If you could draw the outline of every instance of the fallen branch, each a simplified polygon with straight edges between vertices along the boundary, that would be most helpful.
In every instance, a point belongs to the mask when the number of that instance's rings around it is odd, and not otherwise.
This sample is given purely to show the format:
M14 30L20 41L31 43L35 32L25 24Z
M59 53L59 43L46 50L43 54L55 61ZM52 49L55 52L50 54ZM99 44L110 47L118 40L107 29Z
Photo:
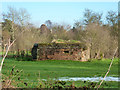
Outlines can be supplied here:
M97 88L97 90L98 90L98 89L101 85L103 82L105 78L108 74L112 65L115 55L118 49L118 46L115 51L111 62L107 72L104 77L103 80L102 80Z

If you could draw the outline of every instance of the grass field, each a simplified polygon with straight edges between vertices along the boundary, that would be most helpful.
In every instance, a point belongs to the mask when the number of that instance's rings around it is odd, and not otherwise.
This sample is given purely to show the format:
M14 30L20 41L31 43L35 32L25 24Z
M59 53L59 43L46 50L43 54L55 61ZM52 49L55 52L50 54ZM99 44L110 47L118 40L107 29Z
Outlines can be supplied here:
M47 79L52 80L52 78L67 77L88 77L101 76L103 77L107 71L108 68L111 61L110 59L100 60L95 60L91 62L84 62L65 60L55 60L37 61L18 61L13 58L10 58L5 60L2 72L4 75L9 76L9 75L11 71L13 66L15 66L15 70L23 70L20 77L23 82L27 82L29 84L26 86L23 84L18 85L21 87L37 87L38 85L38 78L41 79ZM108 75L109 76L113 76L118 77L118 59L114 59L113 66L112 64L111 70ZM103 82L108 84L102 85L105 87L110 87L114 88L118 87L118 82L114 82L110 81L112 82ZM88 86L89 82L85 83L82 82L84 81L77 81L76 80L75 85L79 87L79 86L83 86L87 84ZM67 84L72 84L73 82L67 82ZM17 76L16 79L15 77L16 81L17 81Z

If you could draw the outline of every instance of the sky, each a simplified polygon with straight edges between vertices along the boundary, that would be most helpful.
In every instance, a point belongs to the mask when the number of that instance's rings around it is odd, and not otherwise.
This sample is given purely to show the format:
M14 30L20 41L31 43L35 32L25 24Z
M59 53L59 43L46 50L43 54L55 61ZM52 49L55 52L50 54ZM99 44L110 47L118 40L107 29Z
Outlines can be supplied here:
M105 17L108 11L110 11L110 10L118 12L118 2L2 2L2 12L7 12L8 10L8 6L11 6L17 9L21 8L25 8L27 10L31 17L30 22L34 24L35 26L40 27L41 24L45 23L46 20L50 20L54 23L57 23L63 25L68 25L68 24L72 26L76 22L74 21L82 20L83 18L83 14L85 10L85 9L89 9L95 12L102 13L103 13L103 21L105 21Z

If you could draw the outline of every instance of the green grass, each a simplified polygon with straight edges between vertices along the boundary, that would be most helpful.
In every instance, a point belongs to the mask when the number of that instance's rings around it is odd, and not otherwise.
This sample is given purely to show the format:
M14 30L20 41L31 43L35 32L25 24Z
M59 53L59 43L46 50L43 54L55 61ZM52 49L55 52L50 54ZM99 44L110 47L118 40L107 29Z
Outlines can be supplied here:
M62 42L66 43L64 42L75 43L79 43L79 41L75 40L66 40L60 39L56 39L56 42Z
M43 79L53 78L64 77L88 77L101 76L103 77L107 71L108 68L111 61L112 60L107 59L103 60L95 60L91 62L82 62L78 61L62 60L53 60L37 61L18 61L13 58L9 59L7 59L5 60L2 72L5 75L9 75L11 70L14 65L16 66L15 69L22 70L24 71L21 74L21 78L22 80L30 83L31 84L33 82L37 82L39 75L39 71L40 73L40 78ZM109 76L118 76L118 59L114 59L114 61L110 71L108 75ZM117 82L112 82L114 88L115 86L116 88L117 83L116 85ZM76 81L78 82L75 82L78 87L79 85L82 82ZM105 87L109 87L109 86L111 83L108 82L109 85ZM30 87L34 87L34 84L33 86Z

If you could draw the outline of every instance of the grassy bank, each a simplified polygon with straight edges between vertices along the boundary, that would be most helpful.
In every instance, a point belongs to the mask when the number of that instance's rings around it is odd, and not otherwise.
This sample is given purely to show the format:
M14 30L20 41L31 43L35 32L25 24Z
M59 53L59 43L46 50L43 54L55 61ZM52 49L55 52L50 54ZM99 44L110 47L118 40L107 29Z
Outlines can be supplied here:
M17 66L15 68L15 70L24 70L21 73L20 79L25 82L26 82L30 84L26 86L29 87L36 87L37 84L34 84L38 82L38 78L43 79L49 79L61 77L88 77L101 76L103 77L107 71L108 68L111 61L111 60L108 59L104 60L95 60L91 62L85 62L73 61L55 60L37 61L18 61L13 58L9 59L6 59L3 68L2 73L7 76L9 75L11 71L13 66ZM117 77L118 75L118 59L114 59L114 60L110 73L109 72L108 76L113 76ZM116 82L112 82L110 83L108 81L108 85L105 87L116 87L117 86ZM74 83L78 86L83 85L84 85L84 82L78 81ZM69 83L71 84L73 82L68 82L69 85ZM111 83L114 84L111 86ZM16 78L17 80L17 77Z

